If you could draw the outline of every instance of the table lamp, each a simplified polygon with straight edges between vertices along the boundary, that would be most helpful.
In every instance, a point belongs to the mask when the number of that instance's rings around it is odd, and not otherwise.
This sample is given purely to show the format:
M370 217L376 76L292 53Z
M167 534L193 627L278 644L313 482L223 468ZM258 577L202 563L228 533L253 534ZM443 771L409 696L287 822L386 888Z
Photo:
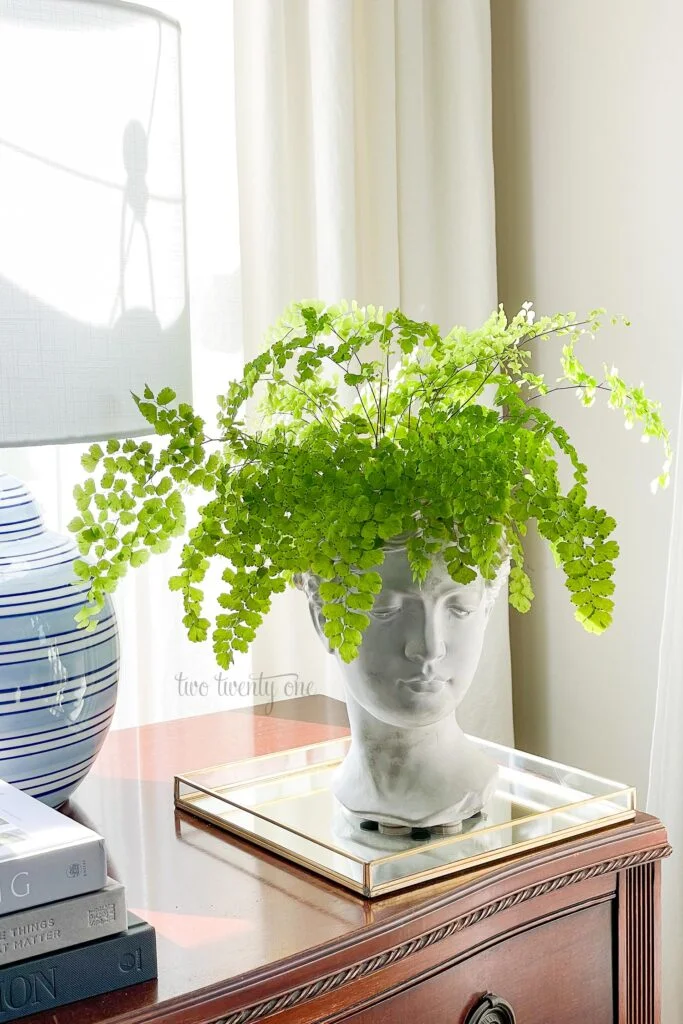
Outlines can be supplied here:
M98 0L0 0L0 235L0 448L139 436L151 431L131 398L148 384L156 391L169 384L183 401L192 397L186 271L178 24L156 12L132 5ZM78 629L73 617L86 600L87 585L77 581L71 566L78 553L72 539L47 530L27 488L15 478L0 473L0 776L55 807L64 802L89 770L103 742L114 711L119 669L119 641L114 608L108 602L93 633Z

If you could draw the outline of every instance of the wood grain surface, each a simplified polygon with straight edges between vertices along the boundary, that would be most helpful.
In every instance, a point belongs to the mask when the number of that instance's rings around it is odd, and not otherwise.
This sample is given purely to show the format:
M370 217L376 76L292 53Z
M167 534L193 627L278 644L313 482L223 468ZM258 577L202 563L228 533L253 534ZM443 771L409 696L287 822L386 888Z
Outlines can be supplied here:
M68 811L106 836L111 873L126 884L129 907L157 927L159 980L26 1019L33 1024L137 1024L153 1021L180 1024L341 1021L369 1024L408 1021L423 1024L464 1024L470 1008L489 990L510 1001L520 1024L657 1024L658 908L659 860L669 852L665 830L657 820L640 813L634 822L521 857L497 866L369 902L173 809L173 774L343 735L346 731L343 705L320 697L275 704L271 714L230 711L110 734L94 770L77 793Z

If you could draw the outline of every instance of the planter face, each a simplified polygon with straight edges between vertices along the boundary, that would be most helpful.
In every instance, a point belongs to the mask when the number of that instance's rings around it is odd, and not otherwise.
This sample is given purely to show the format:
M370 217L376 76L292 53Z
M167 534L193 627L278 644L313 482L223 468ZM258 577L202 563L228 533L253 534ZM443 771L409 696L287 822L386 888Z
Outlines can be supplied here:
M422 826L457 823L480 811L495 781L495 767L468 741L457 724L455 712L471 684L480 658L490 611L508 569L503 568L493 584L479 577L468 586L453 582L442 558L436 556L423 587L413 581L405 548L389 548L379 571L384 581L356 659L349 665L338 659L345 685L352 737L351 749L337 777L334 792L350 814L389 825ZM305 587L316 628L326 644L316 578L308 577Z

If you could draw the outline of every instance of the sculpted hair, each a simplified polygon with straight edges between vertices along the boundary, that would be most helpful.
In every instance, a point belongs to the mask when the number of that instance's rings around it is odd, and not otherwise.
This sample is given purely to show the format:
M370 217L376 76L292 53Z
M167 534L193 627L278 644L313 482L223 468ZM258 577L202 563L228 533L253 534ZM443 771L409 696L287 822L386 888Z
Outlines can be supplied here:
M493 579L483 579L479 574L478 579L482 581L484 586L484 599L488 612L492 608L508 578L510 570L510 559L506 551L502 551L501 556L501 562ZM319 595L320 577L313 573L304 573L294 575L294 582L297 588L304 592L310 604L320 611L323 602ZM410 538L407 534L385 542L384 547L389 552L396 553L406 550L406 541Z

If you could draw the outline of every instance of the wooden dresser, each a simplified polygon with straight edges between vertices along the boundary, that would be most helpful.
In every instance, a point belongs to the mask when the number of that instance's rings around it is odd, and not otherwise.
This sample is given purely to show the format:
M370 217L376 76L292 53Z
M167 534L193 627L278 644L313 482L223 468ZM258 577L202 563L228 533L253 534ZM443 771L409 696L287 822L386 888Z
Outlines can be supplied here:
M128 1024L157 1021L167 1024L287 1024L328 1021L367 1024L651 1024L659 1022L659 908L660 862L670 852L664 827L652 817L640 813L634 822L562 844L500 866L373 901L362 899L173 811L173 773L345 734L343 708L322 697L276 704L271 715L232 711L111 734L93 771L72 801L72 813L107 836L111 873L126 883L130 908L153 923L158 931L159 980L26 1019L34 1024Z

